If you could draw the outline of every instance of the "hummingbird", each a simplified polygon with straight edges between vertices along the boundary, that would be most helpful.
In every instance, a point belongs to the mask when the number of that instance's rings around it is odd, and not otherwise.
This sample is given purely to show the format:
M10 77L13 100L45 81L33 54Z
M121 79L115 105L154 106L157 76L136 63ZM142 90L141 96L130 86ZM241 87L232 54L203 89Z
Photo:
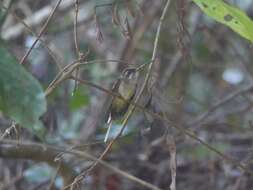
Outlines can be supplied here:
M112 86L112 92L116 93L120 96L113 96L111 99L109 108L107 113L106 122L108 126L104 141L105 143L108 139L113 119L114 120L115 120L119 119L124 116L128 109L131 101L132 101L136 93L137 86L140 67L136 68L137 67L129 67L125 69L124 69L121 75Z

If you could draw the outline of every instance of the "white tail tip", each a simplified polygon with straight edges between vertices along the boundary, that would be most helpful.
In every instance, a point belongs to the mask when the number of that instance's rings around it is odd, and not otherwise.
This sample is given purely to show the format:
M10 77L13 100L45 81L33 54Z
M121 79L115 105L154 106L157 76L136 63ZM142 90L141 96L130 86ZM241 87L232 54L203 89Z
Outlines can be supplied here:
M108 139L110 131L112 124L111 118L111 114L110 114L107 121L108 128L105 136L104 141L106 143Z

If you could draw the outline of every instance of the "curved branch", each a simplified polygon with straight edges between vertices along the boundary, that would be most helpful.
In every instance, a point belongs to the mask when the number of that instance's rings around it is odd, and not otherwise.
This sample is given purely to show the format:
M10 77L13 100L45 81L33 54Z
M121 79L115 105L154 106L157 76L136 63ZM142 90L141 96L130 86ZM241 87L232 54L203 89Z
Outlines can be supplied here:
M103 166L108 169L118 174L119 175L124 177L148 189L153 190L161 190L161 189L153 185L134 176L111 165L104 161L100 160L84 151L79 151L72 148L64 147L58 147L50 145L45 145L38 143L20 141L12 140L0 140L0 157L7 158L20 158L28 159L32 157L31 161L32 160L39 161L47 161L49 160L54 162L54 160L60 160L62 154L71 154L76 156L94 161L96 161ZM60 168L59 172L66 172L66 174L70 174L71 170L68 170L68 166L64 171L63 168ZM73 181L72 177L76 174L68 178L64 182L65 186L68 180L70 185ZM67 189L68 185L63 188Z
M4 140L0 142L0 157L5 158L21 159L25 159L32 160L38 162L45 162L49 164L51 166L55 168L59 167L59 171L58 169L59 174L63 179L64 180L64 184L68 184L72 182L77 175L77 174L69 165L69 164L63 161L55 161L55 157L59 154L59 152L52 148L41 144L31 143L25 143L19 142L15 144L16 143L9 143L13 141Z

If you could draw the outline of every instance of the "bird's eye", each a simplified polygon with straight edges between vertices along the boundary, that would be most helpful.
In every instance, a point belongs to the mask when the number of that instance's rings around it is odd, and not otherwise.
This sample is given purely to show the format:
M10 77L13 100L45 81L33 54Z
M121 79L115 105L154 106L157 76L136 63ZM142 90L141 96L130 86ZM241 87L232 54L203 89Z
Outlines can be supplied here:
M132 78L133 74L134 76L135 70L136 69L127 69L126 71L125 69L124 76L124 77L128 78Z

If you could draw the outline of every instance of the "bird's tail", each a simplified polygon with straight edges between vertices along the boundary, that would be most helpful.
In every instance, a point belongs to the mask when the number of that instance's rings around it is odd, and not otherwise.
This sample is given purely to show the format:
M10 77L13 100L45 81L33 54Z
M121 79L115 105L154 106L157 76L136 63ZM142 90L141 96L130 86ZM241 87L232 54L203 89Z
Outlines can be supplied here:
M110 113L107 121L107 130L104 140L105 144L107 142L109 135L112 124L112 120L111 115Z

